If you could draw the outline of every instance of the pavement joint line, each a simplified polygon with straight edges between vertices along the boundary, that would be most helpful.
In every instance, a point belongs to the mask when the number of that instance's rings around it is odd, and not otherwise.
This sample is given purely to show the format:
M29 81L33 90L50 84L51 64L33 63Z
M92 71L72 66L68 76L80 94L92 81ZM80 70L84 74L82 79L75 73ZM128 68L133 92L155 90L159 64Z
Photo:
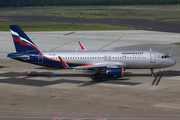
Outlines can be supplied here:
M38 117L30 116L32 117L22 116L0 116L0 118L4 118L9 119L7 118L12 119L45 119L60 120L110 120L108 119L113 120L179 120L179 118L168 118L170 117L166 118L80 118L66 117Z
M54 50L58 48L71 43L77 41L77 39L72 41L71 41L67 43L61 45L49 50L50 51Z
M0 40L1 41L11 40L11 38L7 38L9 39Z
M2 68L0 68L0 70L1 70L14 65L20 63L22 61L18 61L18 62L8 65Z
M124 34L123 36L122 36L116 40L113 41L104 46L99 49L100 50L101 50L107 46L119 40L125 36Z

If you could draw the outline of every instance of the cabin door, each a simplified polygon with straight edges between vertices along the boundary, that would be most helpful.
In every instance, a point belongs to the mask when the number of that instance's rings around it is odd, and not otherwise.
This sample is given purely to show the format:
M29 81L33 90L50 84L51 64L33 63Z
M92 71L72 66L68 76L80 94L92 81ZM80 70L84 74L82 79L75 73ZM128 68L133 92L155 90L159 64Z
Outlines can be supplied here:
M156 63L156 54L154 53L150 53L150 62L152 63Z
M43 56L40 54L38 54L38 63L43 63Z

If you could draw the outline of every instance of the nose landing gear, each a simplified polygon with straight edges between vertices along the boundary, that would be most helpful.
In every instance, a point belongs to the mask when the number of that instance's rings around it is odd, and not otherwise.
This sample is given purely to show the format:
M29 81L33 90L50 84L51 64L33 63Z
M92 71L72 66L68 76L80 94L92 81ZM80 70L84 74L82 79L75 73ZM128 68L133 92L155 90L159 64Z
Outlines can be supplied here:
M153 71L153 69L151 69L151 77L155 77L155 75Z

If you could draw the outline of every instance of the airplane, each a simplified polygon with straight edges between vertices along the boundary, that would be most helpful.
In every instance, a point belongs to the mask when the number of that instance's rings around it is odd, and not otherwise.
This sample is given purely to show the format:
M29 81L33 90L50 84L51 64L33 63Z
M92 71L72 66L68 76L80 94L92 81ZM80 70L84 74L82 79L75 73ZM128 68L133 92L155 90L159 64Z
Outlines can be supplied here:
M82 47L82 50L77 51L77 50L45 51L41 51L30 39L22 30L18 25L10 25L10 29L14 43L16 51L15 53L10 53L6 56L8 57L19 61L26 62L42 66L52 67L62 69L66 68L69 69L90 69L94 70L94 74L91 75L91 79L93 80L97 79L97 76L101 73L105 72L109 77L123 77L125 68L126 69L150 69L151 71L151 76L155 76L154 72L153 71L154 69L170 67L174 65L175 65L176 61L168 56L167 54L160 52L151 50L147 51L143 50L102 50L98 51L94 50L86 50L85 47Z

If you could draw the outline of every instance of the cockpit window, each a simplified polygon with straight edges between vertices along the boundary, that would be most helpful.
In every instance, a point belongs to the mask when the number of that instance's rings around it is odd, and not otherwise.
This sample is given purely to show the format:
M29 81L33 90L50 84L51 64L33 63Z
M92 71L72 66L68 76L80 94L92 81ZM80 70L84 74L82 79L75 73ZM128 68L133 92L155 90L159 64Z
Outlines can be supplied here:
M169 58L169 56L168 55L164 55L163 57L162 55L162 59Z

